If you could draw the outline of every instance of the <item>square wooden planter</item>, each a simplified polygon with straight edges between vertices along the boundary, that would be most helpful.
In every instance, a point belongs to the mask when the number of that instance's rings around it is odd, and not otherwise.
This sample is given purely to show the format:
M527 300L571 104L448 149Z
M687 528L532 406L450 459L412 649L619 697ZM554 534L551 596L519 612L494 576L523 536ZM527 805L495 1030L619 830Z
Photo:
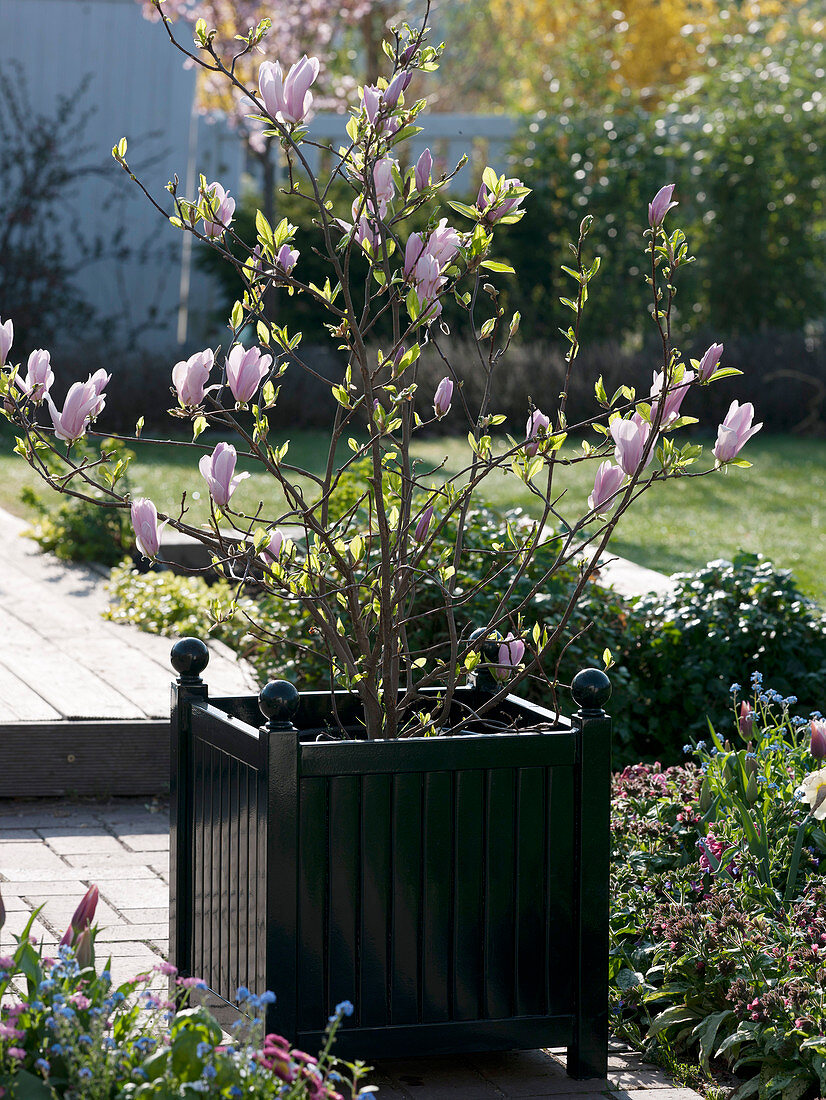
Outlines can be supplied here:
M180 676L172 691L170 958L183 974L204 978L209 1002L223 1022L239 1014L232 1002L239 986L277 993L265 1025L310 1052L320 1047L324 1024L338 1002L350 999L356 1011L338 1035L337 1054L365 1059L443 1053L567 1046L570 1076L603 1077L607 1069L610 720L602 709L611 689L603 673L588 669L574 681L578 713L554 727L554 714L510 695L493 719L527 727L543 724L541 732L504 732L390 741L316 740L331 723L329 692L302 692L294 726L276 691L261 703L271 720L260 727L259 701L255 697L210 699L200 675L207 663L206 649L186 638L172 652ZM356 718L352 699L343 695L337 707L345 722Z

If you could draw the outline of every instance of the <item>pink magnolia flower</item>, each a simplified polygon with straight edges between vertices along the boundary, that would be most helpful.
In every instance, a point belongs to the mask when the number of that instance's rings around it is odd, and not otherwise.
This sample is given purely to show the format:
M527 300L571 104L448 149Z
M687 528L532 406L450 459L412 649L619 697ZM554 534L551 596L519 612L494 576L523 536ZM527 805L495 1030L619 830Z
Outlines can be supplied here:
M219 508L224 508L242 480L250 476L246 471L233 476L237 459L237 452L233 446L224 442L219 442L211 455L203 455L199 462L199 470L207 483L211 497Z
M405 70L401 70L394 75L384 92L382 94L382 98L386 106L391 109L396 107L400 97L406 90L412 79L413 73Z
M92 418L98 413L102 398L98 395L94 382L88 380L83 383L77 382L72 384L66 396L63 410L59 413L50 395L45 394L56 437L67 442L73 442L84 434Z
M434 511L434 507L431 503L423 511L417 523L413 536L415 541L422 543L427 535Z
M525 644L510 632L503 640L499 647L498 656L498 664L490 666L490 671L495 679L503 683L507 681L523 659L525 651Z
M826 721L822 720L812 719L810 723L811 738L810 743L810 751L812 756L816 759L821 760L826 758Z
M430 185L433 162L432 154L429 148L426 148L418 158L415 168L415 186L417 191L423 191Z
M407 280L411 280L413 278L418 260L425 254L425 246L423 237L421 233L413 232L408 238L405 248L404 271L404 275Z
M285 243L280 248L276 256L275 263L277 270L284 274L290 274L296 265L300 255L299 250L291 248L289 244Z
M181 405L185 407L197 407L204 401L206 391L205 386L214 363L214 353L210 348L194 354L188 360L178 362L172 369L172 381L178 395Z
M0 323L0 367L6 364L7 357L13 342L13 323L12 319L8 319L4 322Z
M156 507L149 498L138 498L131 503L131 520L136 539L137 547L144 558L155 559L160 547L160 535L165 523L159 526Z
M235 345L228 354L226 364L228 384L236 401L241 405L248 403L269 371L273 361L271 355L261 353L261 349L255 346L245 349L240 345Z
M269 540L266 547L262 549L260 555L264 561L270 564L275 562L281 553L284 541L284 536L280 530L274 529L271 533Z
M38 349L31 352L28 359L26 377L20 384L21 390L34 402L41 402L48 392L54 381L54 374L51 368L49 351Z
M454 386L452 380L447 377L443 377L439 383L435 392L433 405L436 417L440 419L446 415L450 410Z
M371 125L375 125L377 119L381 108L382 97L380 89L374 85L366 85L363 89L362 99L366 116Z
M458 251L460 244L459 235L455 229L449 226L446 218L440 220L437 226L429 236L426 247L426 252L434 257L442 268L449 264Z
M530 457L534 457L538 452L540 444L540 435L544 436L550 426L550 419L538 409L534 409L528 417L525 430L526 437L530 442L526 443L525 450L526 454Z
M708 348L698 366L698 378L703 382L708 381L714 373L718 366L724 349L723 344L713 344Z
M376 222L364 214L357 220L355 228L354 238L358 244L362 245L369 244L370 248L375 250L380 240L380 235Z
M626 475L621 466L615 466L607 459L598 468L595 479L594 489L588 499L588 507L595 512L602 512L611 501L620 489Z
M231 198L228 190L225 190L221 184L214 182L206 186L206 194L209 198L210 216L204 218L204 234L210 238L220 237L232 221L236 204L235 199Z
M717 439L713 452L718 464L723 464L733 459L739 452L748 440L762 428L762 423L753 426L754 408L750 401L742 405L735 399L731 404L728 412L723 422L719 425Z
M663 427L678 418L681 405L695 376L693 371L687 370L678 384L671 383L668 387L664 403L663 417L660 423ZM654 373L650 395L652 399L651 406L651 421L655 419L659 405L659 398L663 390L665 371Z
M301 60L293 64L285 79L279 62L264 61L259 68L259 89L268 115L286 124L298 124L305 121L312 107L313 96L309 89L318 76L320 65L319 58L308 58L305 54Z
M608 427L615 444L615 460L627 476L633 476L641 465L643 453L651 431L650 425L635 413L632 418L626 420L616 417ZM654 449L652 445L645 463L646 468L653 459Z
M666 215L671 208L675 207L678 203L671 200L675 188L675 184L670 184L662 187L657 193L648 208L649 219L649 223L652 228L658 228L662 223Z
M397 166L395 161L388 156L380 158L376 163L373 172L373 178L378 206L379 216L383 217L387 208L387 204L393 200L395 193L395 186L392 174L393 168Z

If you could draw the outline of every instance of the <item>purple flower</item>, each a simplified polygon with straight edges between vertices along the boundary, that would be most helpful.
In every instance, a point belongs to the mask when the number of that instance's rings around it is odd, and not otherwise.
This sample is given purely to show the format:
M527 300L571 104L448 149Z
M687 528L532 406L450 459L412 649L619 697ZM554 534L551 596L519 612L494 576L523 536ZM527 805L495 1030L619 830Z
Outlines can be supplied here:
M280 530L274 529L271 533L267 545L261 550L260 555L263 560L268 564L273 564L280 556L284 540L284 536Z
M814 719L812 719L810 723L811 738L810 743L810 751L812 756L816 759L821 760L826 758L826 721Z
M739 452L748 440L762 428L762 423L752 426L754 414L754 406L749 402L741 406L738 401L734 399L723 422L719 425L717 439L713 453L719 465L731 461Z
M690 385L696 379L693 371L687 370L678 384L670 383L667 387L661 426L665 426L678 418L680 407ZM658 399L662 392L665 372L655 372L650 393L652 399L651 406L651 421L655 420L659 403Z
M137 548L144 557L151 559L155 559L160 547L160 534L165 524L159 526L156 507L149 498L138 498L131 503L131 520L136 539Z
M309 89L318 76L320 65L319 58L308 58L305 54L301 60L295 63L284 79L280 62L263 62L259 68L259 89L268 115L286 124L297 124L305 121L312 107L313 96Z
M538 452L541 438L545 436L550 425L550 419L538 409L534 409L529 416L527 420L525 429L526 437L529 441L525 447L526 454L530 457L534 457Z
M415 541L420 543L424 541L427 535L434 511L434 507L431 503L423 511L417 523L413 536Z
M460 245L459 235L455 229L449 226L446 218L440 220L437 226L429 236L425 251L436 259L441 269L447 266L456 254Z
M276 267L281 272L288 275L296 265L300 255L299 250L291 248L289 244L285 243L280 247L275 260Z
M670 184L662 187L657 193L648 208L649 222L652 228L658 228L662 223L667 212L672 208L679 204L671 199L675 188L675 184Z
M248 403L269 371L273 361L271 355L265 354L255 345L245 350L241 344L233 346L226 359L227 380L232 393L237 403L243 405Z
M33 401L37 403L42 401L50 389L54 381L54 375L50 363L50 354L47 350L38 349L31 352L28 359L26 378L19 384L22 391ZM0 354L0 362L2 362L2 354Z
M619 490L626 475L621 467L612 465L611 461L607 460L599 466L595 479L594 489L588 499L588 505L591 510L598 513L604 511L606 506L610 503Z
M436 417L440 419L446 415L450 410L454 386L452 381L447 377L443 377L439 383L434 396L434 409Z
M92 418L97 415L104 399L98 394L94 382L90 379L83 383L77 382L72 384L65 399L63 410L59 413L48 392L46 398L56 437L67 442L75 441L84 434Z
M490 671L495 679L503 683L509 679L522 660L525 652L525 646L523 642L510 632L500 644L498 654L498 664L491 666Z
M232 221L236 204L235 199L231 198L228 190L225 190L221 184L214 182L206 186L205 193L209 213L204 218L204 234L210 238L219 238Z
M205 386L214 363L214 355L212 349L206 349L191 356L188 360L177 363L172 369L172 380L177 392L181 405L185 407L198 407L204 400L206 391Z
M13 323L11 319L8 319L4 322L0 323L0 366L5 366L7 358L13 342Z
M514 195L510 193L524 186L519 178L504 179L504 185L495 192L491 192L483 181L477 195L476 205L478 210L488 224L494 224L517 208L524 200L524 195Z
M199 470L207 483L211 497L219 508L224 508L242 480L250 476L246 471L234 476L237 457L237 452L233 446L224 442L218 442L211 456L205 455L200 459Z
M608 426L615 443L615 459L627 476L633 476L641 465L643 453L651 431L650 425L635 413L628 421L617 417ZM646 468L653 459L654 448L652 445L645 463Z
M707 382L714 373L718 366L724 349L723 344L712 344L704 354L698 366L698 377L700 381Z
M433 164L433 159L430 149L426 148L418 158L415 168L415 186L417 191L422 191L429 187L431 180L431 176Z

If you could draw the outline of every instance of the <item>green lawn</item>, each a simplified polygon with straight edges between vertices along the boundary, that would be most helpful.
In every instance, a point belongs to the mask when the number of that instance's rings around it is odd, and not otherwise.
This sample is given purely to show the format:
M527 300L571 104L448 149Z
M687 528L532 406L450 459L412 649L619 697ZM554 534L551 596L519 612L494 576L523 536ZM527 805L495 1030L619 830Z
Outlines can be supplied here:
M826 605L826 440L765 436L761 433L748 443L744 456L754 463L750 470L734 469L725 475L672 481L649 490L623 519L611 549L641 564L665 572L695 568L716 557L730 557L740 549L762 553L780 566L792 569L804 590ZM199 493L188 519L202 522L207 513L207 493L196 467L200 451L168 449L149 444L139 448L139 456L129 475L133 492L150 495L161 511L174 511L184 489ZM18 496L23 485L38 486L37 478L21 459L12 455L8 432L0 434L0 506L23 516L27 513ZM560 472L558 485L568 489L561 509L574 518L582 509L593 482L594 465L584 463ZM326 458L325 435L320 432L293 432L288 460L319 472ZM459 469L467 459L467 441L454 439L433 439L417 444L416 454L433 465L447 458L446 473ZM487 484L485 496L492 505L503 508L518 505L537 511L533 497L513 478L494 474ZM259 500L265 500L264 515L275 515L280 500L266 477L257 473L241 485L234 499L241 509L254 513Z

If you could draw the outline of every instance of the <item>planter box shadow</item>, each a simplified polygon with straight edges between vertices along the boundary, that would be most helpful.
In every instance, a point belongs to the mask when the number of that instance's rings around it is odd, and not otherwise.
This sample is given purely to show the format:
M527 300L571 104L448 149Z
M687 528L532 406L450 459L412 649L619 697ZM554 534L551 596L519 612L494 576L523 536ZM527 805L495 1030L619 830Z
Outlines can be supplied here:
M366 1058L566 1046L570 1076L604 1077L607 1065L607 988L610 771L610 721L602 708L611 690L605 675L594 669L579 674L573 688L580 708L571 722L512 696L490 716L503 732L472 732L456 736L377 741L316 739L333 724L330 692L302 692L297 713L290 684L263 690L261 705L270 720L262 726L256 697L211 699L200 677L208 658L202 643L186 638L172 652L179 679L172 692L170 953L182 974L204 978L207 999L225 1025L240 1014L232 1003L238 986L277 993L265 1025L311 1053L321 1047L324 1024L338 1002L350 999L356 1012L340 1031L335 1051L343 1057ZM337 693L336 709L345 726L356 719L352 697ZM463 688L459 697L472 705L478 694Z

